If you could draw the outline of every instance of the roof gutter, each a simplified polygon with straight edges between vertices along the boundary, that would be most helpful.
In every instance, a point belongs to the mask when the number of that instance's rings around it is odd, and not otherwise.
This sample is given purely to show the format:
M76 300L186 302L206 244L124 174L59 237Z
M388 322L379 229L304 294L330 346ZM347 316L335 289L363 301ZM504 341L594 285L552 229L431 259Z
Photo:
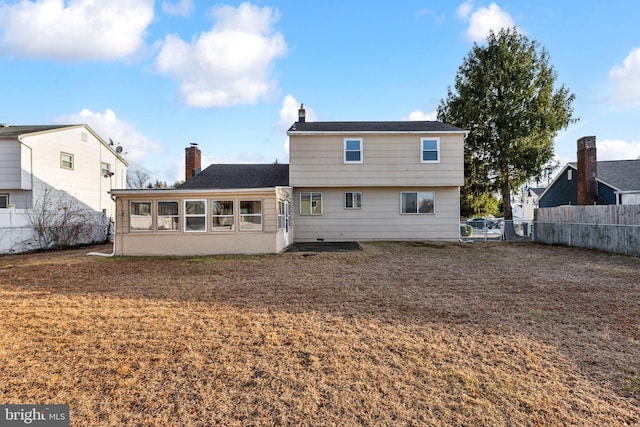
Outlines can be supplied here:
M333 131L296 131L298 130L290 131L290 130L286 132L288 136L295 135L307 136L318 135L342 135L357 134L374 135L378 134L397 135L424 134L464 134L466 139L470 131L359 131L355 130Z
M141 189L137 190L127 189L115 189L110 191L112 197L125 196L134 196L138 195L143 196L166 195L190 194L213 193L243 193L266 192L272 192L279 188L293 188L290 186L276 186L272 187L252 188L213 189L209 188L195 189Z

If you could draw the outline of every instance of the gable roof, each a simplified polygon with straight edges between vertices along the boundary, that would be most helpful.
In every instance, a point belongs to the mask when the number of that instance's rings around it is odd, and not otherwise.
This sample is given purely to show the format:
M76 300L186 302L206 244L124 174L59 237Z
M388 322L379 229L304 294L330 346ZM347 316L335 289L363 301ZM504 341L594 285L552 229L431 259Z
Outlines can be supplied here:
M246 188L264 188L289 185L289 164L214 164L209 166L197 175L178 187L180 189L223 189Z
M446 133L467 133L463 129L437 121L329 121L325 122L296 122L288 129L287 134L322 133L344 133L348 132L357 133L427 133L431 132Z
M545 191L546 187L532 187L528 188L528 191L532 193L536 196L539 196Z
M635 191L640 191L640 159L634 160L599 161L597 161L597 180L607 185L615 190L624 192ZM572 162L568 164L573 168L577 170L577 162Z
M17 138L24 135L31 135L64 129L83 128L90 132L94 137L126 166L129 166L128 162L124 159L120 153L116 152L114 148L108 144L92 129L87 124L55 125L12 125L2 124L0 127L0 138Z
M0 137L17 137L21 135L42 132L64 128L78 126L76 125L0 125Z

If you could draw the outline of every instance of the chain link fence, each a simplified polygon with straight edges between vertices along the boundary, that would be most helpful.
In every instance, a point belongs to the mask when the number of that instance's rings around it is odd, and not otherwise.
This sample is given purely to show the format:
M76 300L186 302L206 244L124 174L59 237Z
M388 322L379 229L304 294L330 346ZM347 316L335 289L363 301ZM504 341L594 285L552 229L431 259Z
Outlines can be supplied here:
M472 218L472 219L460 222L460 236L462 241L473 242L508 241L533 241L533 234L534 222L521 220L506 220L499 218Z

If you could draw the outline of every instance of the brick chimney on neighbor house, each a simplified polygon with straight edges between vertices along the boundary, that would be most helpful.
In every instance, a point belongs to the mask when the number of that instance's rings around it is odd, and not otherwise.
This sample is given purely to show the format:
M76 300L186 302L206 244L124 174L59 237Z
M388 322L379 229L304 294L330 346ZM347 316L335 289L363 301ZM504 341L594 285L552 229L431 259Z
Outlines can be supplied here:
M306 118L306 111L304 107L304 104L301 103L300 107L298 111L298 122L303 123L305 122Z
M189 147L185 148L185 182L199 173L201 169L201 150L198 148L196 143L192 143Z
M586 136L581 138L577 142L577 201L578 205L592 205L596 203L598 199L598 188L596 180L597 175L596 136Z

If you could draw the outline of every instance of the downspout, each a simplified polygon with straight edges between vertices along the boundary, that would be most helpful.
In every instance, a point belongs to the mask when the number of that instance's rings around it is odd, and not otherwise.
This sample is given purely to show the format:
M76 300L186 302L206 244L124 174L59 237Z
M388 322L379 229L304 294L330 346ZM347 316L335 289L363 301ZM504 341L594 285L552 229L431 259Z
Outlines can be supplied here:
M29 149L30 153L30 168L29 172L30 176L30 199L31 197L30 204L31 208L33 208L33 197L34 187L33 166L33 153L32 148L24 143L20 134L17 139L18 139L19 143L28 149Z
M117 232L116 223L117 225L117 217L114 223L114 231L113 248L111 253L92 252L85 254L88 256L94 256L111 257L115 256L116 252ZM117 203L116 199L113 194L111 194L111 198L116 206L116 216L117 214Z

